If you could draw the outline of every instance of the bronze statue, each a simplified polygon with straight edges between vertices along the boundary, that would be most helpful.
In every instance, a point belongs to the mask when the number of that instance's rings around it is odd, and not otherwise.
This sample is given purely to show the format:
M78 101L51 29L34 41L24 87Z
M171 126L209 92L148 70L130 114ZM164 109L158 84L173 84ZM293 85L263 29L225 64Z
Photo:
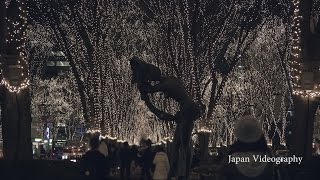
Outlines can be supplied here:
M132 83L137 83L138 88L141 95L141 99L145 101L145 103L150 110L152 112L160 119L164 121L173 121L177 123L176 129L174 135L173 144L174 148L171 163L170 173L168 179L176 175L188 179L189 170L191 165L192 156L191 158L191 136L195 121L201 116L201 109L198 103L194 102L186 90L181 80L175 77L165 77L161 75L161 70L157 67L151 64L145 62L134 56L130 61L131 68L133 72ZM149 94L160 92L164 93L167 98L171 98L179 103L179 110L174 116L155 107L150 100ZM152 86L151 82L156 83Z

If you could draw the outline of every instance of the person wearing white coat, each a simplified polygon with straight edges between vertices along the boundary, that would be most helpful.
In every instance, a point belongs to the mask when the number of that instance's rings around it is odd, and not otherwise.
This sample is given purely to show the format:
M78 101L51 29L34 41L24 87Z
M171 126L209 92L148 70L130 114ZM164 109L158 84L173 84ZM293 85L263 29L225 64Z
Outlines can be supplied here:
M108 147L106 141L107 140L102 139L100 142L98 149L98 151L106 157L108 156Z
M170 168L169 160L167 155L164 151L164 149L163 147L159 147L158 151L155 156L153 162L153 163L155 166L155 168L153 176L153 180L166 180L169 172Z

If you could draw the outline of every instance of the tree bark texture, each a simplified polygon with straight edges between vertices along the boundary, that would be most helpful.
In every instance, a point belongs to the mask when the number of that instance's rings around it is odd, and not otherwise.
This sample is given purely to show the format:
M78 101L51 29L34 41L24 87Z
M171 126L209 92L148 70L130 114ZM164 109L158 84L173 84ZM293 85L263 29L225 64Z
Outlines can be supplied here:
M0 102L2 111L1 111L3 146L3 150L4 158L11 161L26 160L32 159L32 153L31 130L31 123L30 96L28 88L22 90L18 93L13 93L8 91L4 86L0 86ZM5 20L7 12L6 11L5 0L0 0L0 62L7 60L1 57L9 52L16 52L16 47L12 46L8 47L5 40L6 34L6 20ZM2 79L1 74L0 79Z
M1 92L2 100L1 106L2 110L2 125L4 158L8 160L28 160L32 159L32 152L31 129L31 123L30 100L29 91L27 88L19 93L12 93L3 87Z

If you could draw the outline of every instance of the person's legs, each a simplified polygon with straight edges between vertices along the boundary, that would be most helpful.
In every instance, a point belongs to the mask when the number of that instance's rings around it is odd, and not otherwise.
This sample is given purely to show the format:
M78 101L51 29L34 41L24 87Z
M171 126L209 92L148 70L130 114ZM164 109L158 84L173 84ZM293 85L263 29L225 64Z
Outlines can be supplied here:
M126 164L126 169L125 167L126 171L126 175L127 179L130 179L130 167L131 163L127 163L129 164Z
M150 172L150 168L146 169L146 172L147 180L152 180L152 177Z
M178 179L179 180L187 180L187 178L183 176L179 176Z
M121 162L120 171L120 176L122 180L124 178L124 174L125 168L124 162Z
M140 180L144 180L145 174L146 174L146 170L143 166L141 172Z

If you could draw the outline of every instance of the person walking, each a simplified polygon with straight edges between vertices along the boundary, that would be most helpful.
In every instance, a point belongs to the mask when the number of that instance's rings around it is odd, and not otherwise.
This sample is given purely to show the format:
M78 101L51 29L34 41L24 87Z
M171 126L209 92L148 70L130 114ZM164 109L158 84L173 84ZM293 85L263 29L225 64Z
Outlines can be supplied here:
M107 144L106 139L101 139L98 149L101 154L103 154L106 158L108 155L108 148Z
M140 180L144 180L146 176L147 180L151 180L152 179L151 174L151 170L153 158L153 153L151 149L152 142L149 138L146 142L147 147L146 148L141 158L142 158L142 170Z
M166 180L170 169L170 166L168 157L164 150L163 146L159 146L157 149L157 152L153 161L153 163L155 166L155 168L153 176L153 180Z
M121 179L130 179L130 174L131 162L133 158L132 156L131 150L129 146L128 142L124 142L123 146L120 151L120 173Z
M38 146L40 147L40 159L45 159L46 155L46 150L45 150L43 145Z
M99 152L104 155L105 159L104 157L105 161L105 174L108 175L110 174L110 165L111 167L109 160L109 151L107 143L107 139L101 139L100 142L98 149Z
M82 170L84 174L88 180L102 180L105 178L106 162L106 158L103 154L99 152L99 143L100 145L99 137L93 137L90 141L90 145L91 149L88 151L86 153L82 158L81 163Z

